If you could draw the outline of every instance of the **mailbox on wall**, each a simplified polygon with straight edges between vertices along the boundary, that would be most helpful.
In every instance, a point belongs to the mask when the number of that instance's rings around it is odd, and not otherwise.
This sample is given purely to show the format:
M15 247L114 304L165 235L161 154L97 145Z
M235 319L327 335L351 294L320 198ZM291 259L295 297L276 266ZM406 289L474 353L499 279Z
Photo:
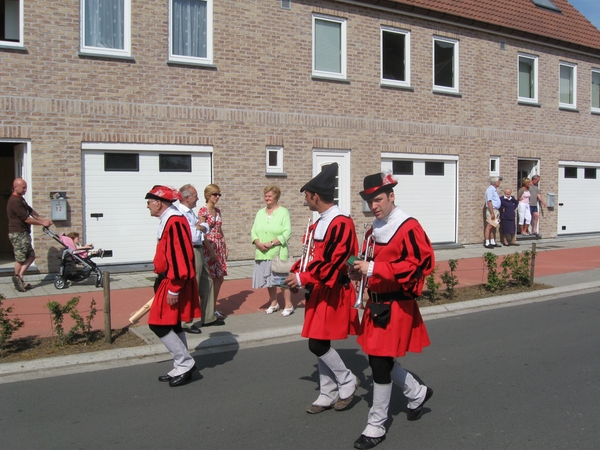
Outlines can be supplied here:
M68 220L67 214L68 208L66 197L66 192L50 192L51 204L51 221L64 221Z

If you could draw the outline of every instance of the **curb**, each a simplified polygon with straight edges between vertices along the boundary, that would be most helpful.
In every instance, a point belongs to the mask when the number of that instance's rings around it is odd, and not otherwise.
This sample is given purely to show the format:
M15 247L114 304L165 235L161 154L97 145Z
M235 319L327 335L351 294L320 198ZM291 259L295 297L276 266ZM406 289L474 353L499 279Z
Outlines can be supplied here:
M127 365L143 364L148 362L148 357L164 355L168 358L168 352L162 344L153 344L147 346L126 348L47 358L30 361L0 364L0 383L16 381L8 378L13 375L19 375L18 381L24 380L23 374L70 368L72 372L91 370L89 366L95 364L129 360ZM426 307L421 309L422 317L430 320L476 312L486 309L497 308L544 301L553 299L568 293L574 295L597 291L600 287L600 280L592 282L522 293ZM198 336L193 339L192 353L213 353L231 350L235 348L268 345L280 341L290 341L304 339L300 336L302 324L244 332L236 335L231 333L220 336ZM145 333L138 331L133 331L143 339L147 340Z

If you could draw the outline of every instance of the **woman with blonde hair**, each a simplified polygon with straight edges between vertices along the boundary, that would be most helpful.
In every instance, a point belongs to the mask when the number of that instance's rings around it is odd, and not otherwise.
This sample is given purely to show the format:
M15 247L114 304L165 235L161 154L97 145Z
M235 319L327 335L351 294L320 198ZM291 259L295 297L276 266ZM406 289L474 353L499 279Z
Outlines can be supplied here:
M277 298L277 288L274 284L274 276L285 277L289 273L276 273L272 271L272 260L277 254L281 260L288 260L288 248L287 243L291 236L291 222L289 213L287 209L277 204L281 194L280 190L275 184L264 188L264 199L266 206L257 212L251 232L252 243L256 248L252 287L256 289L266 287L269 293L270 305L266 311L268 315L280 310ZM291 300L291 290L281 288L285 304L281 316L286 317L293 313L294 309Z
M529 187L531 180L526 177L522 179L522 186L517 193L517 197L519 201L518 207L519 223L521 227L521 235L527 236L531 234L528 230L529 224L531 223L530 200L530 196Z
M228 251L222 229L222 221L221 210L215 206L221 198L221 192L219 186L215 184L208 184L204 190L204 195L206 202L205 206L201 207L198 213L200 221L208 223L210 231L205 237L203 252L210 276L213 280L214 294L215 303L218 299L218 295L224 279L227 274L227 263Z

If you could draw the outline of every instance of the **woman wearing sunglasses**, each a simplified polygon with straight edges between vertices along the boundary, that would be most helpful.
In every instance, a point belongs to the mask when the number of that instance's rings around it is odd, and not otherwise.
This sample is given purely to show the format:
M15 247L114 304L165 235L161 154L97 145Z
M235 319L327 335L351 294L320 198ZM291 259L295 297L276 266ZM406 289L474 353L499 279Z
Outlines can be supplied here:
M221 198L220 188L215 184L209 184L204 191L204 195L206 202L205 206L201 207L198 214L200 220L207 223L210 227L210 231L206 236L204 248L204 255L210 276L213 280L215 304L218 301L220 288L227 273L227 262L228 252L224 236L222 230L222 218L220 209L215 206Z

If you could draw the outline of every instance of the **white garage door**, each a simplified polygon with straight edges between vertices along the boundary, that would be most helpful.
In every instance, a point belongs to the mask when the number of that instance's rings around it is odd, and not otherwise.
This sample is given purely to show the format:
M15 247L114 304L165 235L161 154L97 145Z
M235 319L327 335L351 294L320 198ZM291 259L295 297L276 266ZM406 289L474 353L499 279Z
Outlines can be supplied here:
M190 182L198 189L200 198L199 205L203 204L203 189L212 179L211 147L183 146L154 146L146 145L122 147L104 144L84 144L82 153L84 181L84 234L86 243L93 243L96 248L113 249L113 257L102 261L107 264L123 264L148 262L153 260L156 244L156 234L158 219L150 216L144 196L154 185L163 184L178 188Z
M391 171L398 183L394 190L396 198L396 205L420 222L430 239L434 243L456 243L457 203L457 160L446 157L432 156L399 155L390 158L386 154L382 159L382 171Z
M590 233L600 231L600 198L597 194L600 190L600 177L598 173L600 164L589 164L561 162L559 166L559 178L557 198L558 220L558 234Z

